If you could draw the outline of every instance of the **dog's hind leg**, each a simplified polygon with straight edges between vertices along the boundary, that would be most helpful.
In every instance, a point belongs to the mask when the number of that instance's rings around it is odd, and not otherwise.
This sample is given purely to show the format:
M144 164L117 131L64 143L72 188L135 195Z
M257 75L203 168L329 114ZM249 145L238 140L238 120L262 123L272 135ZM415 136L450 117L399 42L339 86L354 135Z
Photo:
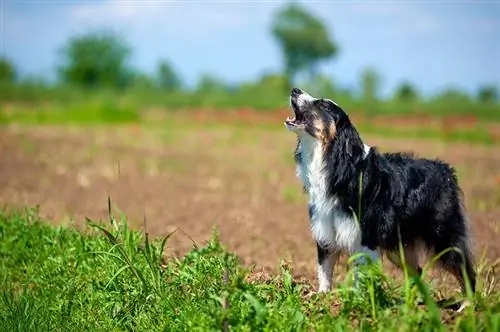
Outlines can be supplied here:
M449 248L453 248L453 250L447 252L440 257L438 261L441 267L445 270L450 273L456 278L460 285L462 293L465 296L467 292L467 282L474 294L476 286L476 272L474 266L472 254L465 238L461 237L453 244L447 247ZM463 311L470 303L467 300L459 304L459 309L454 308L459 312ZM448 248L440 248L442 251ZM458 247L459 252L455 251ZM439 254L438 250L436 253Z
M467 278L472 291L475 292L476 280L476 273L474 267L472 256L465 239L460 239L458 243L456 243L454 247L458 248L459 252L455 250L448 251L440 257L439 262L442 268L449 272L457 279L460 284L463 295L466 293L466 280Z
M413 245L412 247L408 247L402 251L404 251L404 259L410 275L414 275L421 276L422 272L422 268L419 266L418 259L418 253ZM401 259L400 251L386 251L385 253L388 259L395 265L403 271L403 263Z

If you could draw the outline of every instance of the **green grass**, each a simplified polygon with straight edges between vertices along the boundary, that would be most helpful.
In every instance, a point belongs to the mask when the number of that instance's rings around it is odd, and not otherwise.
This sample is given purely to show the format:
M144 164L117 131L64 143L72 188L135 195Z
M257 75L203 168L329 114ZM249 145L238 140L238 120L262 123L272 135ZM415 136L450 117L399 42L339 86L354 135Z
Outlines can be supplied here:
M491 146L497 143L493 137L480 126L469 129L461 128L446 132L434 129L422 127L416 128L402 128L386 127L369 125L365 123L361 123L356 126L361 133L375 135L382 137L392 137L396 138L400 137L433 140L438 140L448 142L464 142Z
M6 107L4 104L0 109L0 124L18 123L27 124L81 124L88 125L122 123L136 123L141 119L136 109L129 104L123 101L111 100L107 98L91 98L77 103L66 104L58 103L53 103L46 105L41 104L34 106L17 105Z
M0 125L7 124L44 125L48 124L63 125L95 125L126 124L142 124L152 128L169 129L164 131L166 141L175 142L176 133L183 129L191 129L197 126L207 129L219 129L223 126L228 127L226 124L222 124L215 118L209 120L202 124L192 122L186 110L187 117L181 112L164 111L166 116L162 120L152 119L147 119L148 110L141 110L128 100L114 100L105 96L99 97L95 96L79 103L52 103L45 105L7 105L0 106ZM375 135L383 137L411 137L420 139L439 140L453 142L465 142L486 145L498 144L498 139L492 136L481 123L472 128L461 128L445 131L437 128L409 127L398 128L387 126L374 125L367 122L359 122L357 127L361 133ZM236 140L253 140L254 136L244 136L254 130L283 130L282 123L263 123L249 128L247 123L242 119L228 125L233 131L228 144ZM219 112L225 112L222 108Z
M214 232L212 239L202 247L195 247L183 258L168 258L163 255L164 247L168 245L168 237L153 240L138 231L129 230L125 221L118 221L111 217L107 225L90 223L86 233L81 233L69 227L52 227L40 220L35 210L0 212L0 331L215 331L223 329L226 324L231 331L344 331L349 330L376 331L439 331L450 330L473 331L498 331L500 327L500 295L485 291L485 282L480 282L476 311L471 307L464 313L445 325L435 304L429 298L426 310L415 305L417 296L426 298L430 291L423 282L396 286L383 274L380 265L363 267L359 287L354 289L348 278L330 294L305 297L304 293L310 289L310 285L295 281L288 267L282 264L280 273L266 280L251 282L245 278L250 272L239 263L238 257L226 251ZM397 304L400 298L406 299L408 304ZM335 310L331 310L334 303L340 306Z
M50 101L66 105L86 103L90 99L98 99L121 100L137 109L150 108L165 108L171 110L178 110L206 108L226 110L245 108L251 108L265 112L288 106L289 92L282 89L282 85L278 83L244 84L227 91L222 90L209 92L179 91L168 92L157 88L132 87L123 90L103 87L96 89L84 89L73 86L56 86L50 87L34 83L13 84L0 82L0 102L21 102L34 104ZM480 102L471 96L461 95L438 95L428 98L421 98L414 100L399 100L391 98L379 100L374 104L369 104L361 98L345 92L326 89L321 92L312 86L305 84L304 88L314 95L322 94L334 99L346 109L353 113L371 115L378 114L389 115L427 115L436 116L459 115L470 115L485 120L492 121L500 121L500 103L496 102Z

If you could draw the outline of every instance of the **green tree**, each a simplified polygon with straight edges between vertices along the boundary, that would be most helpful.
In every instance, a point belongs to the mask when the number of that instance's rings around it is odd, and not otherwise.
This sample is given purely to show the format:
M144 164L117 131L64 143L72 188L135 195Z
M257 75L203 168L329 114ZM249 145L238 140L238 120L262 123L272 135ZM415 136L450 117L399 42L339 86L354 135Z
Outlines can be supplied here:
M380 82L380 77L378 73L375 69L371 68L365 68L361 73L360 77L361 93L362 102L364 114L369 117L373 114L377 112L378 105L378 101Z
M281 48L284 60L284 72L287 79L287 89L289 88L295 77L301 71L305 70L310 73L310 77L314 77L316 68L320 61L329 59L337 54L338 48L336 44L330 37L326 28L322 22L297 4L290 4L279 11L274 18L272 26L272 33L274 37L278 42Z
M468 103L471 101L471 97L465 92L460 90L457 88L452 87L446 89L436 96L435 100L437 101L447 103L453 103L458 105L461 103Z
M144 89L151 89L155 87L155 81L151 77L144 73L138 72L133 75L133 79L132 84L135 88Z
M8 59L4 57L0 57L0 82L7 83L11 83L15 81L16 77L16 71L14 66L12 62Z
M249 82L243 83L240 86L240 90L246 93L259 93L259 95L266 94L271 94L275 95L277 91L282 89L286 82L286 78L280 73L265 73L257 80Z
M158 82L160 87L169 92L179 90L182 85L181 80L179 76L175 71L172 66L169 62L165 60L161 60L158 65L157 73L158 77Z
M205 73L200 76L196 89L197 92L202 93L212 93L223 92L227 91L227 87L225 83L219 78L211 74L207 74Z
M115 34L110 32L91 32L86 34L74 37L69 40L62 50L64 58L63 63L59 69L60 76L64 82L89 87L111 86L112 87L124 87L132 82L134 75L128 64L131 51L124 41Z
M494 86L484 86L479 89L477 96L478 101L482 103L493 103L497 101L499 97L498 91L496 87Z
M373 105L377 101L378 97L380 82L380 77L376 70L372 68L367 68L362 71L361 75L362 97L364 101L367 105Z
M268 73L263 75L262 75L260 79L257 81L256 85L260 88L266 91L271 92L275 91L278 89L282 88L286 81L286 76L285 78L282 74Z
M418 96L418 94L416 90L412 84L408 82L403 82L396 90L396 99L404 101L408 101L416 99Z

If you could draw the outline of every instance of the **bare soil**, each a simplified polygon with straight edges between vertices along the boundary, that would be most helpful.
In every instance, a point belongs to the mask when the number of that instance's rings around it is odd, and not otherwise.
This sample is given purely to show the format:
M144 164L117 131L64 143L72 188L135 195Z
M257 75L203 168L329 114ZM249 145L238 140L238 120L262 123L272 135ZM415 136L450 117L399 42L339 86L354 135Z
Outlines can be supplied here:
M293 135L285 130L260 129L255 125L244 127L227 125L205 128L202 120L190 128L141 125L102 127L36 126L9 126L0 129L0 206L39 206L43 216L57 223L71 223L81 228L86 218L108 220L107 202L108 194L115 206L126 215L132 225L159 237L178 229L169 242L169 253L176 255L184 254L194 243L201 244L211 237L212 227L216 226L223 244L240 256L245 264L255 264L263 271L275 270L283 259L291 262L297 275L314 280L316 257L308 225L306 201L295 173L292 154L295 142ZM479 258L483 253L491 260L496 260L500 254L499 226L500 208L500 155L498 147L408 139L388 139L366 136L367 144L379 146L381 150L412 150L423 156L441 158L453 164L457 169L465 195L475 241L475 250ZM345 263L341 263L340 271L345 271ZM254 278L265 277L265 273Z

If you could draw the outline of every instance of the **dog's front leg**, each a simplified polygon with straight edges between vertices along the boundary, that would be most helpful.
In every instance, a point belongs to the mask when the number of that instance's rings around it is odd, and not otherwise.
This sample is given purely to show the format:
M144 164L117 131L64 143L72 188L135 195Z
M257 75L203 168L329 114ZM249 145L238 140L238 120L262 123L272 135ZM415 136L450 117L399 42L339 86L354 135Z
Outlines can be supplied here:
M316 243L317 253L317 268L318 290L320 292L327 292L331 290L332 286L333 269L339 256L339 252L333 244L334 240L333 227L331 223L331 216L323 216L316 211L314 204L310 203L309 206L309 217L311 224L312 233Z
M339 252L335 250L330 249L323 246L319 243L317 243L317 275L319 286L319 292L327 292L332 289L332 285L333 271L335 264L339 256Z

